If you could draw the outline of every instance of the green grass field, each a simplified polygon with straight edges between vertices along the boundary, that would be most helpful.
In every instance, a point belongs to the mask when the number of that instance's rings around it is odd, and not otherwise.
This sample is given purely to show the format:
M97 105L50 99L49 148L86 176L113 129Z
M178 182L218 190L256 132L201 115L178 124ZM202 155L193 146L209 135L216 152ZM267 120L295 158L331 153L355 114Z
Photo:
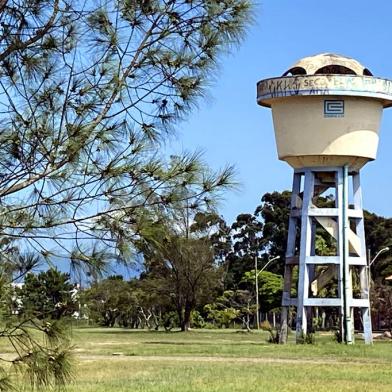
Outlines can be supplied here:
M110 329L73 329L76 369L74 383L67 389L71 392L132 392L147 391L155 392L238 391L337 391L392 391L392 342L380 341L370 347L359 341L355 346L344 346L333 342L331 335L318 335L314 345L274 345L266 343L266 333L245 333L231 330L223 331L194 331L187 333L173 332L169 333Z

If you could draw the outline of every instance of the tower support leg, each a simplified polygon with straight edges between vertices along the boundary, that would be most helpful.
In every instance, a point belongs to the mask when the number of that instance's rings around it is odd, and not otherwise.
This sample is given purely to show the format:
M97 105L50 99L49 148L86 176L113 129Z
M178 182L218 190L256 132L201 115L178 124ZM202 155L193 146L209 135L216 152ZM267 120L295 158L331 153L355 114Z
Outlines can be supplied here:
M288 321L290 307L296 307L296 341L301 342L312 327L312 319L318 307L328 312L328 308L335 308L340 315L340 325L342 338L345 343L350 344L354 342L354 311L357 307L362 315L365 343L372 343L372 335L369 296L369 288L366 265L366 251L362 203L359 173L349 173L348 167L305 168L296 170L294 174L286 258L282 307L280 343L287 342ZM333 238L329 243L336 243L330 250L317 249L316 241L321 232ZM353 271L357 267L362 298L353 298ZM329 298L322 296L320 292L330 279L330 287L337 286L337 296ZM298 268L297 298L292 298L291 293L293 286L293 268ZM320 194L325 196L331 187L335 194L333 199L319 198ZM353 200L349 202L349 187L351 179ZM296 241L299 232L301 237Z
M296 335L296 341L301 342L305 338L308 331L307 320L307 314L306 304L309 293L309 269L305 259L310 255L312 246L311 242L312 236L311 230L312 224L309 214L309 210L312 204L313 191L314 187L314 174L308 169L304 171L304 188L302 201L301 222L300 255L299 253L299 267L298 286L297 293L298 297L297 306Z

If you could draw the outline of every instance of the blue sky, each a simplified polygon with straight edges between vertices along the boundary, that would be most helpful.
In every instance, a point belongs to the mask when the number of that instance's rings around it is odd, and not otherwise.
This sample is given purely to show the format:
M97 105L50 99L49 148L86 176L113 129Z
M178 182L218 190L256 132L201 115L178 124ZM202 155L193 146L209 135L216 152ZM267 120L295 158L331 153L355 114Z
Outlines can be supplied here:
M366 1L362 0L327 1L295 0L265 0L255 7L255 25L249 29L246 40L230 55L222 57L221 65L214 82L210 87L207 99L200 103L199 109L178 127L177 139L169 146L176 151L202 149L207 164L216 169L230 162L236 166L238 178L242 185L240 191L228 194L219 210L230 224L239 213L254 211L264 193L276 190L280 191L291 188L292 168L277 159L271 114L269 110L256 105L256 84L259 80L280 75L300 58L324 52L332 52L355 58L372 71L373 75L392 79L391 45L392 39L392 2L381 0ZM392 190L392 109L386 109L383 117L380 142L377 160L368 164L362 171L362 185L365 208L382 216L392 216L391 194Z

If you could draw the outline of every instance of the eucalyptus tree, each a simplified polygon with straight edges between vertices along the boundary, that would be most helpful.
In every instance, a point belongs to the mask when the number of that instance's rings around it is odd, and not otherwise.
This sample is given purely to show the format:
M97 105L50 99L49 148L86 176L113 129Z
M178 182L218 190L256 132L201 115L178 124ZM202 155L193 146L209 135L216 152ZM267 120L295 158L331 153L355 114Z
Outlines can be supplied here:
M216 255L214 244L209 235L218 230L219 217L211 208L209 212L201 213L199 203L190 204L186 203L176 203L174 211L155 210L155 214L150 214L149 218L145 217L140 228L141 236L140 240L136 243L139 251L143 256L143 264L144 270L140 277L140 286L144 292L154 293L155 303L161 311L169 313L175 312L182 332L190 329L192 311L203 306L215 298L222 284L222 270ZM159 216L158 221L155 216Z
M30 0L0 0L0 243L3 259L16 248L35 251L51 262L55 256L67 259L79 273L95 274L105 267L107 248L116 259L124 256L133 240L140 238L139 223L149 208L169 209L184 197L200 205L225 186L231 177L231 168L209 174L196 153L165 160L159 150L163 140L204 94L206 83L223 51L238 43L250 18L250 2L246 0L122 0ZM38 328L52 345L45 346L24 328L9 321L1 328L2 336L11 338L20 333L15 364L21 365L33 385L64 383L67 377L67 353L60 343L54 325L35 320L24 320L30 328ZM9 384L8 377L0 377L2 390Z
M255 215L264 222L263 232L263 236L265 240L265 246L268 252L271 257L280 256L280 261L273 266L272 270L274 272L282 274L284 265L285 255L287 242L288 228L290 209L290 204L291 192L287 191L280 192L276 192L267 193L262 196L261 201L262 203L255 209Z
M238 215L235 221L231 226L232 247L228 249L229 251L225 259L226 274L225 275L225 287L231 290L240 288L242 282L242 278L245 272L248 271L254 267L255 257L259 258L260 253L264 250L263 247L265 241L263 237L263 224L255 215L244 213Z
M177 233L168 230L162 239L155 240L151 238L143 244L143 248L146 266L146 273L141 283L158 296L159 303L170 304L177 313L180 327L182 331L189 331L192 311L197 307L205 305L215 297L221 284L220 280L222 273L220 268L216 265L212 245L208 239L182 236Z

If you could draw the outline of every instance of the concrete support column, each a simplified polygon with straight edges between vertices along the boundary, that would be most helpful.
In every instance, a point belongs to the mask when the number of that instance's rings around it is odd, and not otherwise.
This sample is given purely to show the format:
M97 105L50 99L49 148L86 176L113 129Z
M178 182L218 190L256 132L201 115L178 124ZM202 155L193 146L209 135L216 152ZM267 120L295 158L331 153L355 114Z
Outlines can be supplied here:
M288 319L290 307L296 307L296 341L301 342L310 329L313 315L318 307L333 307L339 309L341 334L343 342L350 344L354 342L354 308L360 308L363 320L365 343L371 343L371 327L369 293L366 266L366 255L362 204L358 173L349 173L347 167L325 168L313 168L297 169L294 174L293 189L292 195L283 293L280 343L287 342ZM336 240L336 255L320 256L316 250L316 227L322 228ZM317 206L317 196L331 188L335 191L334 207L321 208ZM337 297L327 298L319 296L319 292L332 279L337 279ZM361 298L353 298L353 268L358 268L360 280ZM298 271L297 298L291 298L293 270L297 265ZM352 178L353 201L349 203L349 182ZM300 242L296 245L296 237L300 227Z

